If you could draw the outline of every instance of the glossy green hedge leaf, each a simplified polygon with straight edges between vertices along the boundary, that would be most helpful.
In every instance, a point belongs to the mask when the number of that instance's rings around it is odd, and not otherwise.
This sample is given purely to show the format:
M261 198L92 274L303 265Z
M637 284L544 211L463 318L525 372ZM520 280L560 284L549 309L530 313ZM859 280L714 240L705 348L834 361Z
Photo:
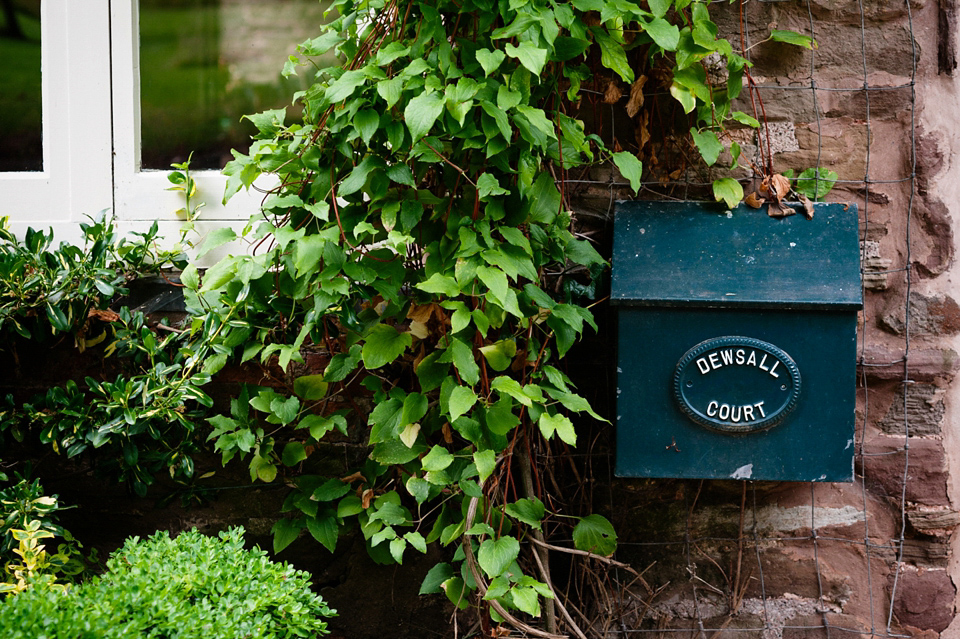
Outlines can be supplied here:
M362 71L352 70L354 71L346 71L338 78L331 83L326 90L325 95L326 99L331 103L338 103L350 97L355 91L360 86L366 81L366 77Z
M490 579L503 573L518 557L520 548L519 542L511 536L504 536L497 540L487 539L481 545L477 555L477 560L480 566Z
M663 18L669 10L673 3L671 0L649 0L649 7L655 18Z
M573 531L574 544L577 549L605 556L610 556L615 552L617 545L617 535L611 523L604 517L598 514L592 514L582 519L575 527Z
M370 458L385 466L406 464L415 459L427 449L421 445L407 446L404 442L394 439L392 439L376 444L370 454Z
M427 134L443 111L444 107L444 97L437 93L424 93L410 100L404 111L404 118L414 143Z
M401 333L391 326L383 324L377 324L367 335L361 353L364 366L368 369L376 369L392 362L400 356L412 343L412 337L408 332Z
M329 479L314 490L310 497L317 501L333 501L341 498L351 491L351 487L349 483L344 482L338 479Z
M717 201L722 201L731 209L736 208L743 197L743 190L741 185L734 178L721 178L713 182L713 190L714 196Z
M760 122L746 113L739 111L732 111L731 117L738 122L744 124L753 128L760 128Z
M546 172L542 172L533 185L528 199L529 215L531 221L545 225L552 224L560 210L562 203L561 194L551 176Z
M404 534L403 538L420 553L427 553L427 548L426 541L420 532L412 531Z
M624 151L614 153L613 158L614 162L618 169L625 178L629 180L631 187L637 194L642 186L642 173L643 169L642 162L632 153Z
M357 112L353 121L354 125L359 133L361 138L365 144L369 145L371 139L379 128L380 122L380 116L378 112L372 109L364 109Z

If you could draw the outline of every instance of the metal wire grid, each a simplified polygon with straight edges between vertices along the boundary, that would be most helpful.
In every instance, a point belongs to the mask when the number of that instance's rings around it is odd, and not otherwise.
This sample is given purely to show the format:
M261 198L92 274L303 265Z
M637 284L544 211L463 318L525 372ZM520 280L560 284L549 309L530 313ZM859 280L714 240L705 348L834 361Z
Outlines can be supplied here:
M817 484L810 483L810 536L762 536L757 528L758 516L756 484L747 481L751 494L752 528L740 537L692 537L689 517L682 541L621 542L620 546L680 547L685 558L695 615L696 628L628 628L620 621L619 632L624 635L657 633L661 637L686 635L696 639L724 634L794 631L819 631L826 637L854 635L884 638L909 637L894 631L894 604L899 593L906 527L906 494L909 466L909 447L910 427L907 406L908 393L903 392L903 445L891 452L865 453L865 436L870 417L868 403L870 388L864 369L901 364L903 369L902 382L904 392L912 382L909 375L910 331L909 318L912 283L911 230L916 188L916 98L917 54L910 0L904 0L911 44L910 82L894 86L870 86L866 37L866 18L863 0L858 0L862 85L850 88L822 87L817 84L817 49L810 50L810 75L808 84L783 86L764 84L754 86L761 93L769 90L810 91L813 99L818 141L816 168L820 169L823 151L819 92L863 93L865 105L866 147L865 171L862 179L839 179L837 185L859 186L863 195L861 240L866 241L871 222L870 188L878 184L902 185L909 190L904 241L904 266L870 273L875 274L904 273L906 294L902 311L904 320L904 356L892 362L878 363L865 361L865 350L869 339L866 312L861 316L859 361L863 411L855 452L861 471L856 481L862 500L863 539L852 539L819 535L816 517ZM755 557L764 624L763 628L706 627L697 580L697 565L692 556L692 549L697 543L709 541L749 544ZM816 573L818 625L779 624L775 630L770 622L769 599L763 571L762 547L785 542L809 542L812 547ZM862 548L866 569L869 598L869 629L847 627L832 621L824 590L821 551L825 542L845 544ZM874 91L909 91L909 175L891 179L875 179L870 176L872 129L870 97ZM903 470L899 508L899 533L888 545L871 541L864 458L876 456L903 454ZM888 600L875 602L873 562L894 554L892 586ZM608 181L568 179L566 183L606 186L610 194L608 217L612 211L616 189L629 186L611 177ZM816 25L810 0L806 0L809 35L816 40ZM679 185L686 190L692 187L708 187L710 182L687 181ZM606 450L609 483L613 485L611 452ZM615 583L624 584L619 569L613 568ZM617 590L619 609L624 610L623 591ZM661 187L661 182L643 182L644 188ZM761 3L785 2L790 0L755 0ZM609 506L612 512L616 512L612 491Z

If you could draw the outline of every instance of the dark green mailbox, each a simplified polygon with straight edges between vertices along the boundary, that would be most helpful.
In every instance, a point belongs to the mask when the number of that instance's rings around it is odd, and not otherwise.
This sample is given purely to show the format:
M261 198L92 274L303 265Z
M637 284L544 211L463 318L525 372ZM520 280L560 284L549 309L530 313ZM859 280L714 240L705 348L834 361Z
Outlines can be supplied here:
M778 220L742 205L731 212L705 204L665 202L621 202L616 211L611 301L619 307L618 397L616 475L627 477L664 477L806 481L853 481L857 312L862 306L856 207L838 204L817 204L812 221L798 215Z

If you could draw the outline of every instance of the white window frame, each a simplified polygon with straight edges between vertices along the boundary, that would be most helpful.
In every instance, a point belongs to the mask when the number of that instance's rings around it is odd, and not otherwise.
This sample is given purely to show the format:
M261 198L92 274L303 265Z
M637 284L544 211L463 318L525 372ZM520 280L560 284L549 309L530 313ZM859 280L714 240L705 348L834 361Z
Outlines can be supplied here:
M34 172L0 172L0 216L8 216L10 229L21 236L27 228L54 228L56 241L82 242L79 223L106 210L112 211L120 232L144 231L157 221L162 238L175 242L185 220L175 212L184 206L183 193L169 190L168 170L142 170L140 149L139 0L41 0L41 40L43 171ZM198 188L197 200L206 203L195 226L200 235L225 225L237 226L258 210L263 193L240 191L226 206L221 203L227 179L218 171L191 171Z
M83 238L78 225L87 216L94 216L113 205L111 139L109 0L44 0L41 4L41 38L42 136L43 170L36 172L0 172L0 215L9 217L9 226L15 233L22 234L28 227L39 228L54 227L57 239L75 242Z
M175 213L184 205L182 192L167 190L171 185L167 178L169 170L146 170L141 167L141 147L139 35L139 4L137 0L113 0L111 4L114 139L114 206L121 230L143 230L155 221L159 223L162 237L175 238L177 230L184 220ZM201 234L220 226L245 221L257 210L262 195L256 191L240 192L225 206L222 201L227 179L218 170L190 171L198 187L197 201L205 202L196 227Z

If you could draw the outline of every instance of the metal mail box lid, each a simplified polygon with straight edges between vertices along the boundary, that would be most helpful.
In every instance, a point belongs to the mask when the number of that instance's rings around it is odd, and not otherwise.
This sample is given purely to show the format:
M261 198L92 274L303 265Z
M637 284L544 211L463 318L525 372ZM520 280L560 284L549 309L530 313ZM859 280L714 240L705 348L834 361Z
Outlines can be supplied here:
M611 303L625 305L856 310L862 307L857 212L855 204L817 203L812 221L799 214L781 219L770 218L764 209L752 209L742 204L733 210L702 203L637 201L618 203L615 220Z

